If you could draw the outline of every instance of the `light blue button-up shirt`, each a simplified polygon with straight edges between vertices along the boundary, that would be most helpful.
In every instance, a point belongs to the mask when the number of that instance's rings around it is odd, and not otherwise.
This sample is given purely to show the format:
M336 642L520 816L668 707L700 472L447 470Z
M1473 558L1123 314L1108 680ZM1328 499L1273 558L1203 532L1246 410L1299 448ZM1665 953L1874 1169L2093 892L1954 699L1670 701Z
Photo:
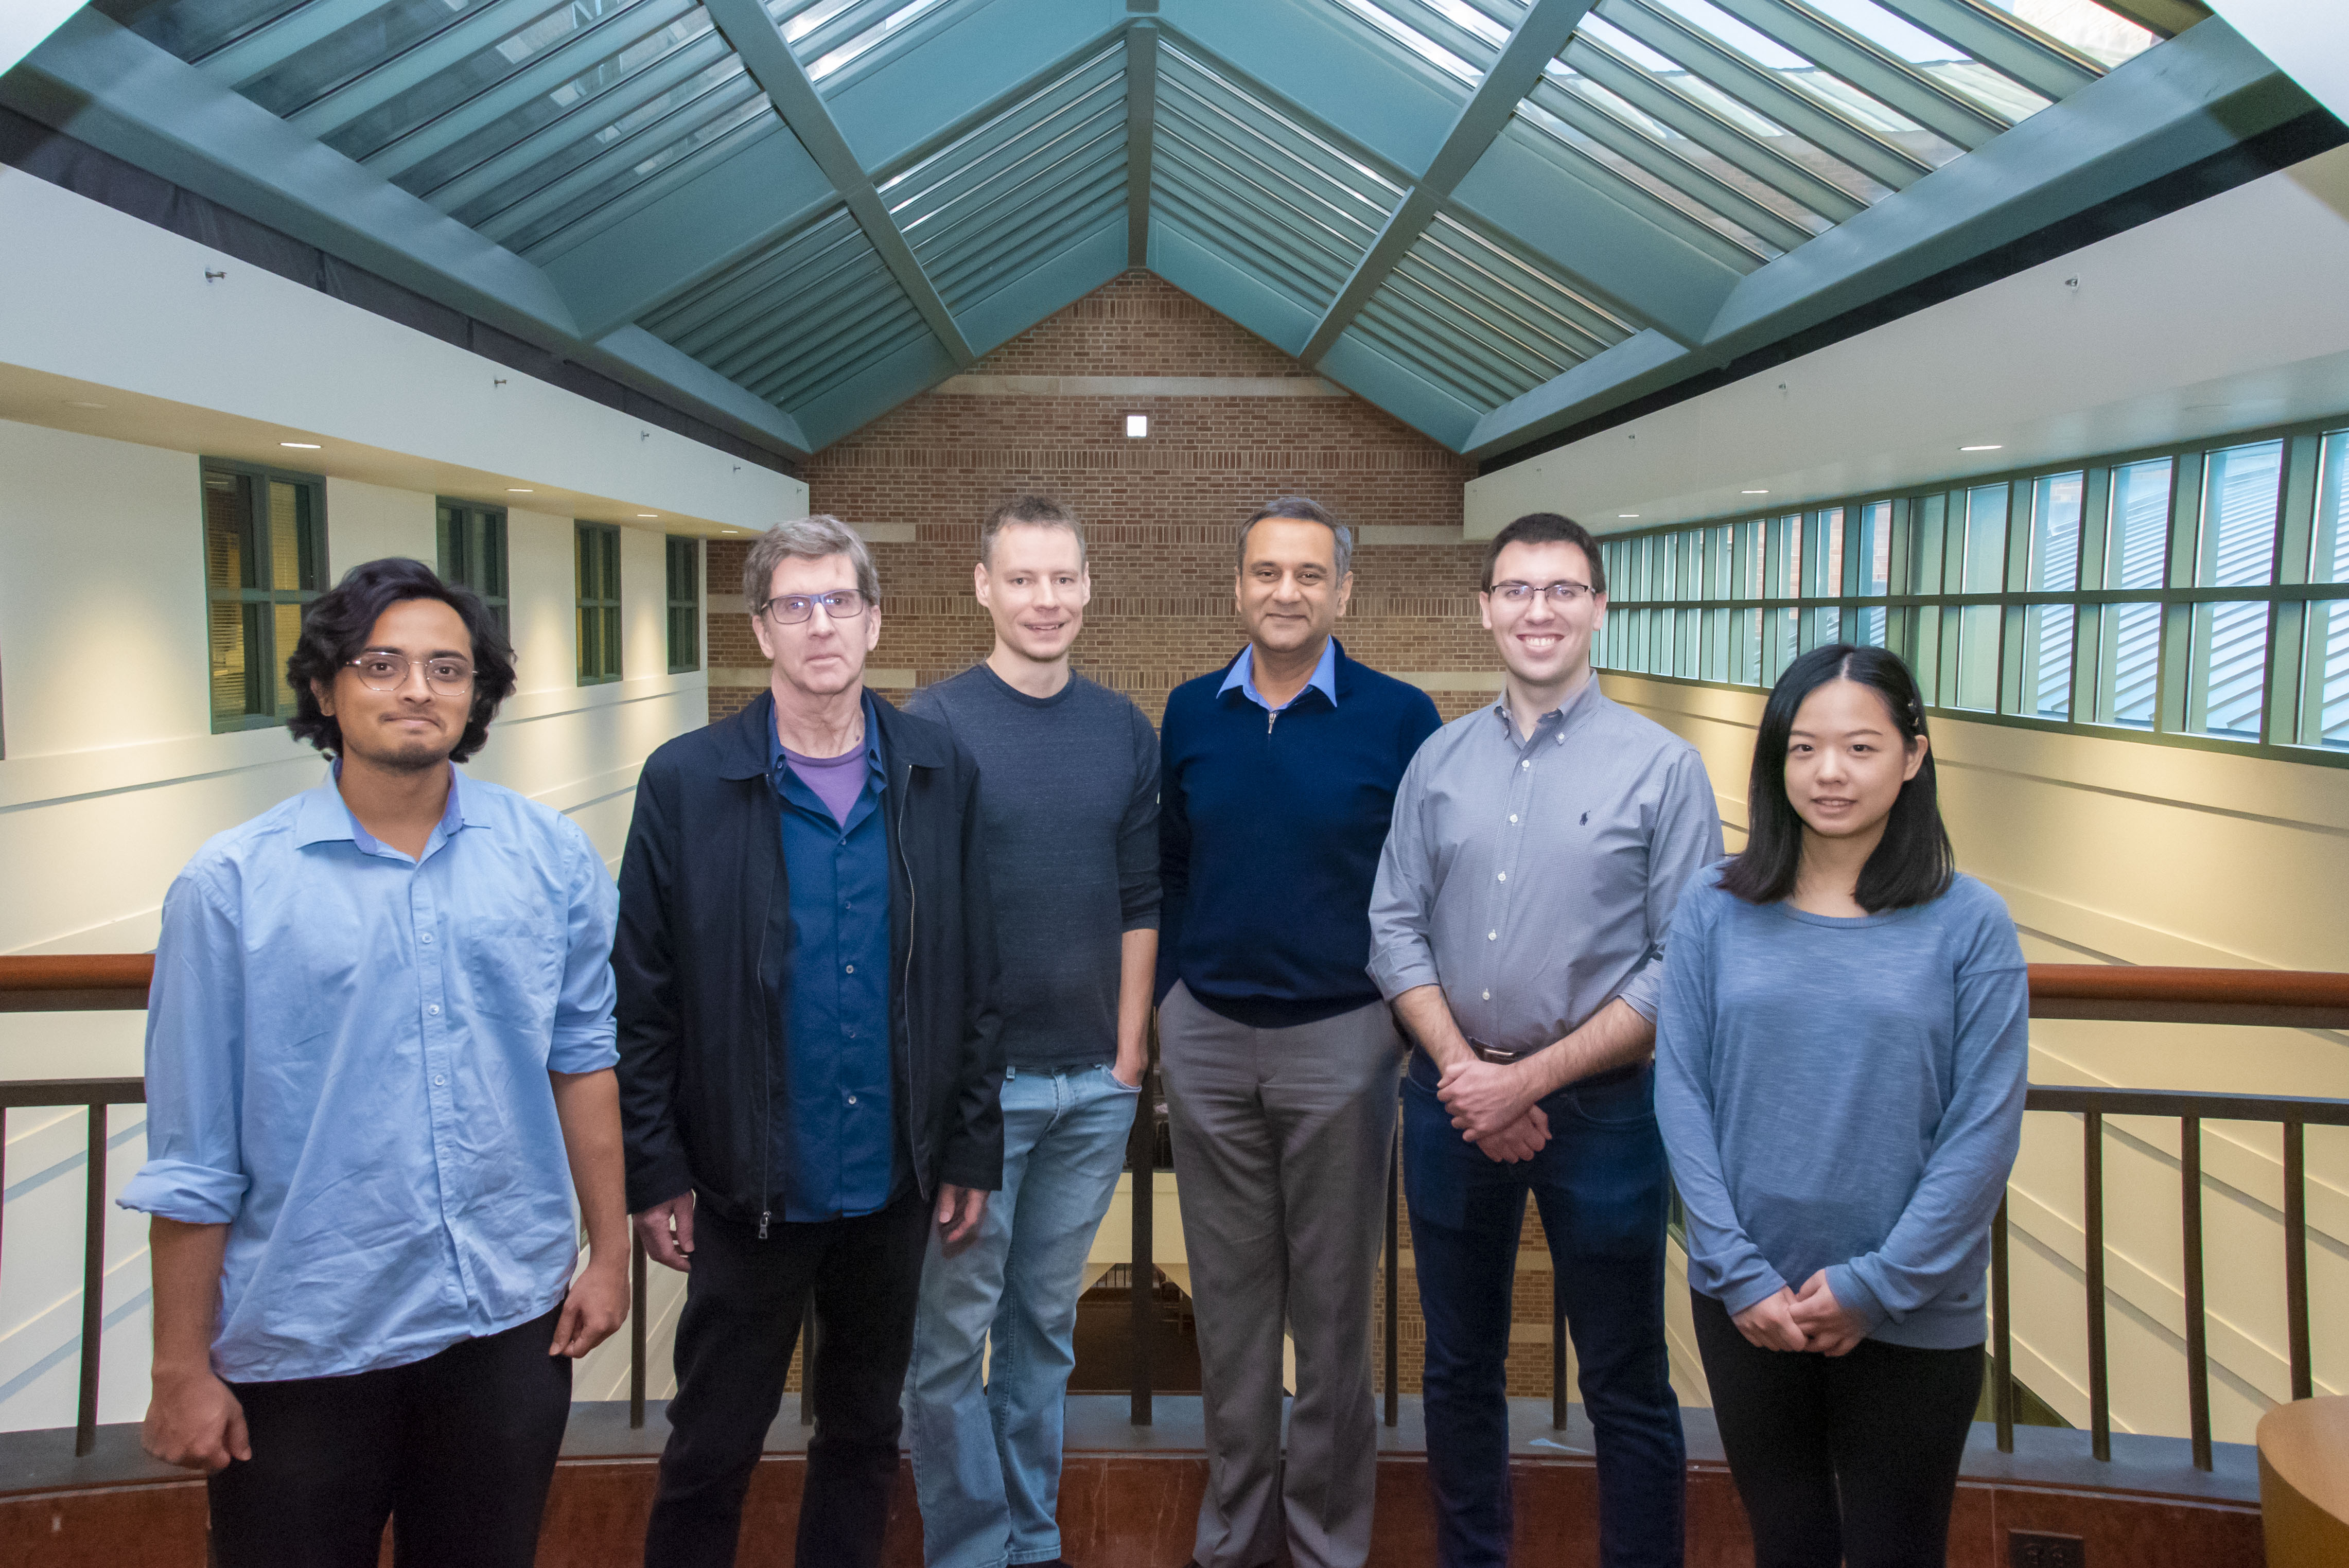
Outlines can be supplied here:
M1218 698L1237 686L1249 699L1269 712L1278 711L1260 693L1253 679L1253 644L1242 649L1217 691ZM1338 700L1335 678L1335 664L1338 649L1335 637L1327 639L1309 681L1282 707L1289 706L1307 689L1319 689L1333 707Z
M531 1320L561 1302L575 1264L575 1231L565 1151L547 1072L596 1072L616 1061L609 957L616 903L612 879L582 830L559 813L452 769L448 809L417 861L377 841L355 821L332 779L207 842L171 886L164 904L147 1033L148 1161L125 1189L121 1206L190 1223L230 1224L212 1365L231 1382L337 1376L404 1364Z

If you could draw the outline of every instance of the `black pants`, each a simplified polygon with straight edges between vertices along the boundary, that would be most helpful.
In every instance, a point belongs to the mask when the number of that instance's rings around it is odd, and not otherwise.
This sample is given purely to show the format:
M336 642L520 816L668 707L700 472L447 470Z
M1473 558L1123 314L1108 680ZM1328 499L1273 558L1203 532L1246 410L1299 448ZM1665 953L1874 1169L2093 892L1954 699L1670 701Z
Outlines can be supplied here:
M231 1463L208 1481L212 1545L219 1568L376 1568L387 1518L394 1521L395 1561L402 1568L529 1568L534 1560L545 1500L569 1414L573 1363L548 1354L560 1309L497 1335L468 1340L415 1363L348 1376L231 1385L246 1417L254 1458Z
M1982 1386L1983 1348L1921 1349L1865 1340L1844 1357L1761 1349L1745 1341L1720 1301L1692 1292L1694 1324L1723 1448L1752 1527L1759 1568L1943 1568L1950 1517L1962 1452Z
M674 1347L678 1390L667 1409L670 1426L647 1538L646 1568L729 1568L735 1562L744 1495L781 1401L805 1300L812 1289L818 1340L812 1390L815 1418L797 1528L796 1560L801 1568L871 1568L878 1563L897 1468L902 1391L910 1354L926 1236L927 1204L916 1191L873 1215L816 1223L775 1223L767 1241L703 1208L696 1215L692 1264Z

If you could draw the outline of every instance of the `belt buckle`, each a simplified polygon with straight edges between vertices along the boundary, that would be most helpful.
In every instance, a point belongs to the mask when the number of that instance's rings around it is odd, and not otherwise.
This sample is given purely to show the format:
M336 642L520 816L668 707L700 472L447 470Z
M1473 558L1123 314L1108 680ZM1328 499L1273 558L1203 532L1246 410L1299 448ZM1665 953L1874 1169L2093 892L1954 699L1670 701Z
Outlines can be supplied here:
M1465 1041L1479 1060L1495 1065L1509 1065L1518 1061L1525 1052L1495 1047L1469 1037Z

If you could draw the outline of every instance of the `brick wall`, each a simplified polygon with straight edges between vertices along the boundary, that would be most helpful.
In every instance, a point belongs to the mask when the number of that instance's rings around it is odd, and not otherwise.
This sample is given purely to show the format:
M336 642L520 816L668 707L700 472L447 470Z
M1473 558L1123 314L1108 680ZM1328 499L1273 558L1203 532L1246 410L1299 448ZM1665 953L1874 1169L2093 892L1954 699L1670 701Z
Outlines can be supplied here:
M1365 402L1320 383L1293 359L1149 273L1133 271L1059 313L949 381L813 457L805 467L812 510L905 538L874 544L883 596L883 632L870 665L926 684L957 673L988 654L992 629L971 596L978 520L994 502L1032 490L1070 504L1087 523L1094 597L1072 661L1081 672L1132 696L1155 720L1173 685L1224 665L1246 640L1232 603L1236 526L1260 503L1284 492L1311 495L1350 525L1459 531L1463 487L1475 467ZM1482 674L1496 667L1490 640L1475 618L1481 543L1439 543L1365 542L1356 551L1353 607L1338 632L1350 655L1399 676ZM1512 1395L1547 1396L1549 1387L1547 1259L1529 1213L1508 1379ZM739 606L744 542L717 540L709 550L711 670L750 670L762 664ZM1038 388L1032 377L1278 377L1294 395L1078 394L1065 386ZM1418 1390L1424 1330L1409 1267L1399 1283L1401 1387ZM711 717L735 712L758 687L713 684ZM1447 720L1490 699L1473 690L1432 693ZM1126 438L1125 415L1149 415L1147 438ZM899 676L879 686L895 701L908 695Z

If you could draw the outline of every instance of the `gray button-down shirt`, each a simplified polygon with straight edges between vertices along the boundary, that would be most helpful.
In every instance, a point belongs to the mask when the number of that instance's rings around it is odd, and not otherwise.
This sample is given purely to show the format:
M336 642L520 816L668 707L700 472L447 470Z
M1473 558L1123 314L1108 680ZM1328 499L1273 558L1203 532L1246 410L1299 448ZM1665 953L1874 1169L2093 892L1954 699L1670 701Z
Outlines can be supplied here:
M1619 995L1651 1020L1657 1011L1665 937L1684 884L1723 854L1720 815L1701 757L1684 739L1606 699L1594 679L1521 740L1504 703L1449 723L1418 751L1401 784L1371 900L1371 975L1389 1000L1421 985L1438 984L1464 1035L1497 1047L1533 1051L1562 1037Z

